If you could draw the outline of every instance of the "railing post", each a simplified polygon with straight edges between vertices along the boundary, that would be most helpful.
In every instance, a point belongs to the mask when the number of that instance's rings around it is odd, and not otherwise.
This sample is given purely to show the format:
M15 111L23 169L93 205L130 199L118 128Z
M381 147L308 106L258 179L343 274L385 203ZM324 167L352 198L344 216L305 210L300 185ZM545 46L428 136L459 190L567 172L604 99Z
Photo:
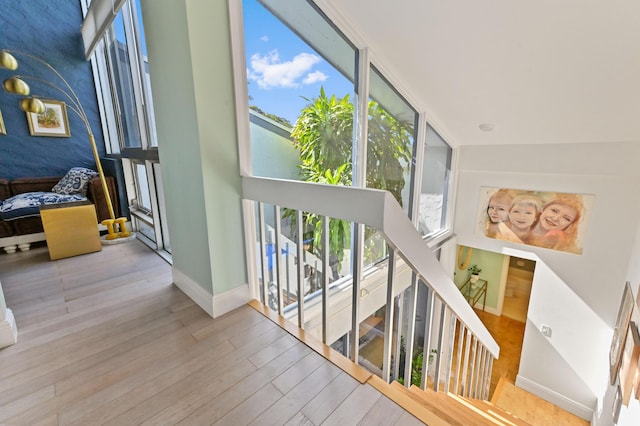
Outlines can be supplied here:
M297 282L297 311L298 327L304 330L304 262L303 249L304 251L303 242L303 215L301 210L297 210L296 220L297 228L297 273L298 277Z
M358 365L359 349L360 296L361 288L362 266L363 263L362 254L364 226L363 224L354 223L354 235L352 247L352 325L350 343L351 360Z
M413 359L413 347L415 335L415 322L417 298L417 278L415 272L412 272L412 279L410 288L409 301L406 318L407 320L407 332L405 342L405 357L404 376L405 386L410 388L411 382L411 374Z
M440 322L439 326L438 335L437 353L436 355L437 359L437 363L435 368L434 381L434 389L436 392L439 390L440 382L441 357L444 335L445 319L446 309L445 305L441 300L440 305Z
M444 392L449 393L450 389L451 374L453 361L453 353L455 341L455 333L457 318L453 312L451 312L450 317L447 355L446 362L445 383Z
M464 350L464 338L466 331L466 327L461 321L458 333L457 360L456 375L454 390L454 394L458 395L462 395L464 391L464 388L462 380L461 369L462 357ZM462 391L460 391L460 387L463 387Z
M469 380L467 396L470 397L474 397L474 390L476 370L477 348L478 343L477 339L474 335L472 338L473 342L471 350L472 350L470 358L471 364L471 370L469 376Z
M472 334L467 328L465 339L465 349L463 367L463 374L461 378L462 380L462 389L461 396L469 396L469 388L468 384L469 380L469 363L471 347L471 340Z
M277 311L279 315L282 315L283 304L282 295L282 281L281 277L282 273L281 248L281 236L282 232L281 227L281 210L279 206L274 205L275 238L275 266L276 270L274 274L276 278L276 286L277 296L276 301Z
M268 267L266 251L266 237L264 211L264 205L261 201L258 204L258 216L259 220L260 254L261 262L262 278L261 301L263 304L268 306L267 288L268 286Z
M384 341L383 354L382 377L388 384L390 382L391 354L393 333L394 305L394 295L395 261L396 259L394 250L390 248L387 265L388 270L387 279L386 305L385 310Z
M321 225L322 227L322 239L321 243L322 251L322 298L322 339L323 343L327 344L328 326L328 299L329 295L328 292L330 280L329 249L329 233L330 229L329 224L330 219L326 216L323 216Z
M402 330L403 326L402 322L402 318L404 318L404 314L405 308L404 303L404 299L402 296L402 292L398 296L394 297L394 300L397 300L398 306L398 310L397 315L398 321L395 325L395 343L394 360L395 358L393 376L397 380L400 376L400 369L404 367L400 365L401 350L402 342Z
M428 382L428 371L429 365L428 361L430 354L431 339L433 319L433 314L435 298L432 290L427 286L427 301L425 309L425 324L424 331L423 354L422 376L420 386L422 390L426 389Z

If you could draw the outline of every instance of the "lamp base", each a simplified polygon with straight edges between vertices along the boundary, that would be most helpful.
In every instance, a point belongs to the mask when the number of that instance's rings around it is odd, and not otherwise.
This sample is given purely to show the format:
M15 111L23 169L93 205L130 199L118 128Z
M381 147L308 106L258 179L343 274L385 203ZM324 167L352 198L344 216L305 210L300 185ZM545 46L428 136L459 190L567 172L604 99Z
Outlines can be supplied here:
M136 234L135 232L131 232L128 236L124 237L120 237L113 239L108 239L107 240L108 234L101 236L101 243L104 245L115 245L117 244L129 242L136 239Z

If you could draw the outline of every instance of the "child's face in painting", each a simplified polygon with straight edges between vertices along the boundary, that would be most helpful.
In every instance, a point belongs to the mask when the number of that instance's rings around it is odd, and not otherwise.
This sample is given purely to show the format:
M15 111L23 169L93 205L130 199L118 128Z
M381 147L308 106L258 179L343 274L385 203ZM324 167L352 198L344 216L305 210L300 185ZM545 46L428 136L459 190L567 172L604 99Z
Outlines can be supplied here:
M517 228L522 230L526 230L530 228L535 221L537 214L537 209L533 205L521 203L513 206L509 213L509 219L513 226Z
M492 223L497 223L506 221L508 218L509 206L509 202L503 198L491 198L487 209L487 213Z
M546 207L541 214L540 219L540 226L547 231L559 230L561 231L566 229L570 224L574 222L577 216L577 211L572 207L560 204L553 204Z

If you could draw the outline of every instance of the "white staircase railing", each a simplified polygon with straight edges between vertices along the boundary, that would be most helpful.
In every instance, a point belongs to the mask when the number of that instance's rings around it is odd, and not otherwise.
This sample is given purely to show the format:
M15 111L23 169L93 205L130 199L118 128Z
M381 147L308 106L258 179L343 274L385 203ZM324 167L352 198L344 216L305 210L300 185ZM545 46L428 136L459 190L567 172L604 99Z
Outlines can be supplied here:
M369 368L387 381L402 378L408 388L418 371L419 386L448 391L464 396L487 399L493 361L499 354L499 347L391 194L386 191L254 177L242 177L245 213L254 205L258 223L246 222L248 258L257 260L258 269L250 268L249 280L261 302L297 323L299 327L337 348L354 361ZM338 277L332 276L328 240L330 219L346 220L353 224L355 241L363 235L365 225L378 231L387 243L389 251L387 258L362 271L363 257L358 244L353 244L350 253L352 260L351 273ZM310 255L304 253L303 211L322 216L322 239L311 264L304 262ZM373 357L359 350L375 339L384 341L376 351L383 353ZM285 284L291 282L290 268L283 264L283 256L296 264L295 288L287 290ZM283 223L295 229L288 232L294 239L283 252ZM296 212L293 226L282 221L281 208ZM424 324L424 330L415 328L417 318ZM421 335L422 345L416 344L416 334ZM422 359L415 357L415 353L423 353ZM418 304L419 293L423 303Z

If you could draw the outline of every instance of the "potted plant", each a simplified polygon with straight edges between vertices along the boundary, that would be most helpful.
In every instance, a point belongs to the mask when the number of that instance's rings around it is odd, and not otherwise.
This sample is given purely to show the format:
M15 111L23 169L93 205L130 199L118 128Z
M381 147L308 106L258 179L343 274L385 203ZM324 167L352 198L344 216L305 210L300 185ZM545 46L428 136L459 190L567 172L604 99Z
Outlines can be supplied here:
M475 283L477 282L479 278L479 274L482 270L481 269L477 264L473 264L467 269L470 273L470 281L471 283Z

